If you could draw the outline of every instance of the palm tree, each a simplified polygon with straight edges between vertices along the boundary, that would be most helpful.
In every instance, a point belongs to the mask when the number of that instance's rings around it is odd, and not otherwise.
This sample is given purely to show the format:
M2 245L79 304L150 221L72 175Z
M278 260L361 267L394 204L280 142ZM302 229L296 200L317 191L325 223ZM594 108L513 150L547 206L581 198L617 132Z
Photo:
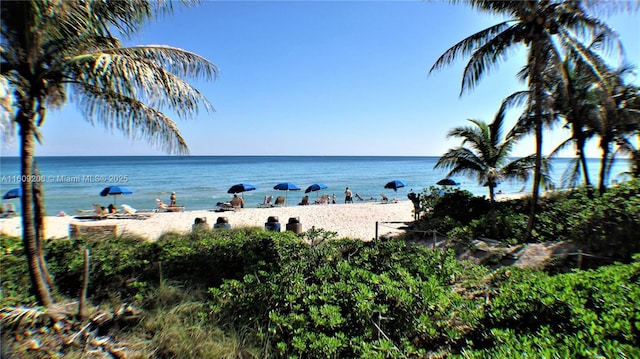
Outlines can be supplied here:
M459 127L452 129L446 137L462 138L462 146L451 149L440 158L434 167L450 170L447 176L464 175L477 178L478 183L488 187L490 204L490 214L492 222L492 229L496 234L495 201L495 189L500 182L506 180L518 180L526 182L534 168L535 160L535 154L511 161L509 157L513 147L522 135L517 131L511 131L503 137L503 126L505 114L515 99L526 97L527 93L518 93L507 98L502 104L492 123L487 124L481 120L468 119L475 126Z
M615 32L604 23L588 14L581 1L567 0L536 0L522 1L468 0L463 2L480 11L506 17L506 20L468 37L447 50L433 65L430 72L440 69L462 56L472 55L463 72L461 93L475 87L484 74L505 59L514 46L522 44L526 46L528 51L527 63L530 108L533 114L533 127L535 135L536 156L529 221L524 240L528 241L533 230L542 174L542 152L544 103L549 94L545 92L543 71L548 64L555 63L555 68L559 68L561 61L560 51L554 39L558 39L578 53L588 62L593 58L591 52L582 45L576 36L581 35L593 36L597 33L603 35L603 40L616 38ZM616 7L625 5L612 2L606 4Z
M115 29L124 35L133 34L143 23L159 13L171 11L171 2L139 1L121 1L55 2L54 1L4 1L0 3L2 26L0 80L7 83L11 100L3 100L3 104L10 104L9 115L18 126L20 141L21 170L22 178L33 178L35 142L42 139L39 129L45 118L47 108L59 108L70 99L77 104L86 119L110 129L116 129L133 138L142 137L170 153L188 153L188 148L174 121L161 111L170 110L182 119L192 115L200 108L213 109L202 94L181 78L188 77L214 78L218 71L210 61L190 52L166 46L149 46L123 47L118 39L111 34ZM43 269L37 253L40 245L36 237L38 200L34 197L34 183L25 180L21 185L23 241L28 263L30 276L37 300L47 307L53 302L49 288L43 279Z
M595 126L594 130L600 138L599 145L602 152L599 181L599 193L605 192L611 168L615 159L615 154L619 151L614 151L614 146L618 146L619 150L625 153L634 154L631 137L636 135L640 129L640 103L638 99L640 94L638 87L625 82L625 75L634 69L628 65L615 70L609 70L606 74L604 88L599 83L593 85L592 92L599 100L597 111L597 120L592 124Z
M596 105L589 93L589 89L593 81L592 73L583 67L574 56L567 55L561 70L566 80L565 92L559 92L554 101L554 106L564 119L566 123L565 127L571 129L571 136L556 147L550 155L551 158L570 145L575 146L576 158L572 161L563 176L563 185L568 185L575 187L579 180L579 175L582 174L584 186L591 189L591 183L586 159L585 148L588 140L594 136L594 131L589 129L589 122L594 120L593 113Z

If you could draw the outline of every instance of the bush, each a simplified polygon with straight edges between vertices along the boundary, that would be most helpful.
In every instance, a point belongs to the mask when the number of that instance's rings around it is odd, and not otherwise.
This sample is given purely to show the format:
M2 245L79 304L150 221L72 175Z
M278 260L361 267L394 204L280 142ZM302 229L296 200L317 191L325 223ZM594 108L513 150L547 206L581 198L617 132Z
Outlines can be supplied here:
M260 272L247 275L241 280L228 280L221 287L209 289L212 296L211 310L224 321L237 324L255 323L259 325L279 357L368 357L386 347L390 353L402 353L416 355L428 351L435 351L455 344L463 337L468 324L474 322L478 316L474 301L466 301L448 288L460 274L468 271L457 262L451 252L433 252L421 247L408 247L400 242L376 242L364 243L360 241L337 240L303 250L294 258L284 258L283 265L277 273Z
M573 358L614 357L638 357L640 353L640 312L636 309L640 299L640 262L630 265L612 265L595 270L550 276L541 272L513 269L502 269L492 284L496 288L496 295L486 309L484 318L477 331L484 333L484 338L465 350L465 358L510 357L515 353L525 353L532 357L569 357Z
M35 297L28 291L31 286L29 274L21 239L19 238L0 235L0 307L15 306L25 303L31 303L35 301Z

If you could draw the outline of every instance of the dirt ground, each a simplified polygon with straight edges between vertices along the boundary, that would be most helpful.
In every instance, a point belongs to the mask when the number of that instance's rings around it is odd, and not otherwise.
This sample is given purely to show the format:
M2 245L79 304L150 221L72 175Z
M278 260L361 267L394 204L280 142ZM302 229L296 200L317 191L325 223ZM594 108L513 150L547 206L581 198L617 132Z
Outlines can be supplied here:
M428 240L412 241L413 244L439 248L450 248L454 249L459 260L467 260L476 264L482 264L492 266L514 266L522 268L541 269L559 261L571 261L576 260L576 265L580 265L577 261L577 254L579 249L575 244L564 242L533 243L510 246L494 240L482 238L474 240L470 245L464 246L458 243L452 243L446 240L446 238L439 237L434 240Z

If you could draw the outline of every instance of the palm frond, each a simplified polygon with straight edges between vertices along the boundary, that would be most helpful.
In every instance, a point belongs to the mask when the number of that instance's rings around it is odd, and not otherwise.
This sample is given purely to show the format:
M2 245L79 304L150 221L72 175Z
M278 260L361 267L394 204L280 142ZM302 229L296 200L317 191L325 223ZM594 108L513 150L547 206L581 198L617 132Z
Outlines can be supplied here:
M138 99L140 101L148 102L150 106L162 108L167 105L181 117L187 117L196 112L201 105L209 111L214 110L207 99L195 88L179 77L152 62L142 58L134 58L124 55L109 53L93 53L81 55L68 59L67 63L69 70L68 77L78 83L85 83L93 87L99 87L106 91L119 93L124 96Z
M499 65L501 61L506 60L509 50L520 43L518 39L525 30L519 23L507 28L503 31L487 41L479 45L473 53L463 72L463 76L460 94L473 89L478 83L481 78L488 72Z
M87 120L93 124L99 124L110 130L116 129L132 139L145 138L149 143L158 147L169 153L188 154L188 147L186 143L174 121L161 112L133 98L124 96L117 92L109 92L102 88L92 87L85 84L75 84L74 88L78 96L75 101Z
M436 61L429 71L430 74L434 71L439 70L452 63L458 58L466 56L471 53L477 48L501 33L510 26L508 20L490 27L470 36L459 42L444 52Z
M143 58L155 64L180 77L197 78L202 78L206 80L215 80L219 73L217 66L205 58L195 53L178 48L161 45L144 45L138 46L121 48L110 50L114 53L123 54L135 58ZM105 50L106 54L111 51Z
M20 307L8 307L2 308L1 314L0 318L3 325L21 327L25 325L34 323L38 321L45 315L46 311L41 308L35 307L30 307L22 306Z
M576 157L577 158L571 158L566 168L561 177L561 183L562 187L575 188L579 185L582 172L580 164L580 159Z

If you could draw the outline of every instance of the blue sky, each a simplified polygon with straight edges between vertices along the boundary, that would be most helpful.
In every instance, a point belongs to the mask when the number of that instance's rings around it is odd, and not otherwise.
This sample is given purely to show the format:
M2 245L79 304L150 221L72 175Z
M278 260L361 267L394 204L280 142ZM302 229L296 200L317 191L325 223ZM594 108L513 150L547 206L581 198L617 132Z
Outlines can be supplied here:
M217 111L211 114L201 113L194 119L176 121L193 155L383 155L436 156L459 144L458 140L446 140L446 133L453 127L464 125L469 118L491 121L503 98L524 86L515 79L515 73L524 65L524 51L517 51L504 63L485 77L476 89L459 97L461 75L466 58L434 74L428 75L429 68L445 50L467 36L496 23L501 19L476 12L466 6L437 2L383 2L375 1L299 2L295 1L231 2L205 1L199 7L177 8L174 14L154 21L127 43L170 45L198 53L216 64L220 70L219 78L212 82L192 81L205 95ZM166 154L140 140L134 141L85 122L71 103L58 112L49 112L43 128L43 145L37 148L36 155L161 155ZM640 24L636 15L621 14L605 19L621 36L630 63L640 64ZM567 135L559 128L548 134L545 148L549 149ZM527 140L516 148L514 155L525 155L533 152L533 141ZM17 141L2 144L2 156L18 155ZM589 155L598 156L594 147Z

